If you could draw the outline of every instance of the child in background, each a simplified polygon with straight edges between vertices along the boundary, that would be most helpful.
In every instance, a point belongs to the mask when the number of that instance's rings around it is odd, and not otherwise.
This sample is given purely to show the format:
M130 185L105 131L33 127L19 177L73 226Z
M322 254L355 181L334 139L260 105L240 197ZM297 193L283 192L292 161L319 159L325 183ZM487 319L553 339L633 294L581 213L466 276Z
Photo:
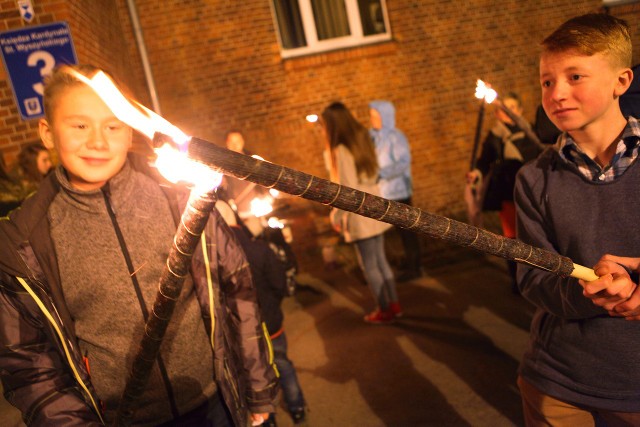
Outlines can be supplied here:
M376 308L364 317L365 322L376 324L391 322L403 314L398 298L394 276L384 250L384 232L390 228L389 224L334 208L331 212L331 222L335 229L343 235L346 242L354 244L359 263L376 303ZM328 148L331 180L345 186L376 195L381 194L377 185L378 167L375 151L366 128L358 122L344 104L337 102L331 104L323 111L321 123Z
M285 267L267 243L261 240L253 238L245 229L239 226L237 215L226 202L219 199L216 203L216 208L233 231L244 251L251 268L253 281L256 287L261 314L270 336L274 354L274 361L280 375L280 384L288 410L295 424L303 422L305 418L305 402L293 363L289 359L287 355L287 341L283 325L284 315L281 308L282 301L288 294ZM271 413L267 422L266 426L275 425L275 414Z
M24 196L22 188L19 182L15 181L11 175L7 172L2 154L0 152L0 217L7 215L12 210L20 206Z
M531 327L530 343L520 365L518 382L522 396L526 425L589 426L640 426L640 324L638 320L639 290L628 273L639 268L629 260L640 255L640 240L636 234L639 207L640 167L637 160L640 143L640 128L635 118L622 116L619 104L620 96L627 90L632 79L631 63L632 49L629 29L624 21L605 14L588 14L568 20L543 41L540 68L543 107L551 120L563 133L554 147L549 148L536 160L524 166L518 174L515 193L518 237L526 243L567 256L580 265L594 265L600 279L586 283L570 277L562 277L522 264L518 265L518 282L522 295L537 307ZM606 253L615 254L620 257L601 256Z
M15 180L21 182L26 195L36 191L40 183L43 179L50 171L52 167L51 157L47 148L43 146L41 142L33 142L22 146L16 166L13 172Z

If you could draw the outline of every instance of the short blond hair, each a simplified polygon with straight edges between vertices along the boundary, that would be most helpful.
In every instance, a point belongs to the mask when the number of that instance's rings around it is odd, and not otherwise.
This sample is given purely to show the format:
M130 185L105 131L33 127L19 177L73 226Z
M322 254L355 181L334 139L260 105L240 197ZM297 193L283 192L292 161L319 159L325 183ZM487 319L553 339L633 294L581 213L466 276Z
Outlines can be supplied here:
M56 106L56 102L62 92L68 88L83 84L70 70L72 70L86 77L92 77L99 69L90 65L77 65L73 66L64 64L58 67L48 76L44 80L45 85L43 99L45 116L48 122L52 123L54 110Z
M628 23L623 20L603 13L592 13L569 19L558 28L542 42L542 53L557 53L570 50L574 50L583 55L591 56L600 52L610 58L612 66L623 68L631 67L632 61L632 46Z

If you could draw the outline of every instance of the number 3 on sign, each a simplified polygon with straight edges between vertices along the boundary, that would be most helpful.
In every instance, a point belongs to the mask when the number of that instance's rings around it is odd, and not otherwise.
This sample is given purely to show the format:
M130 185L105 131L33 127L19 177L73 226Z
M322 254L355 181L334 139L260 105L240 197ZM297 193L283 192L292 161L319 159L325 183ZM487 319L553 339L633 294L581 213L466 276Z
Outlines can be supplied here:
M30 67L40 67L40 74L43 79L52 72L55 66L55 59L53 55L48 52L44 51L35 51L29 55L27 59L27 65ZM32 86L35 92L43 97L44 90L44 86L42 81L37 83Z

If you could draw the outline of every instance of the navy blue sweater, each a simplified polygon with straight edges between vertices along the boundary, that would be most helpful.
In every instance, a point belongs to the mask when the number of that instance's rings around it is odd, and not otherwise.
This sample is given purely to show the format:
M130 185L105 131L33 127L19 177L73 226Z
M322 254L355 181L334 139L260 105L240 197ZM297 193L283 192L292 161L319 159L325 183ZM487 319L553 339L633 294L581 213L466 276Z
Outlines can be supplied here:
M518 268L518 281L523 296L537 307L531 327L531 340L520 367L520 373L528 381L544 392L561 400L615 411L640 412L640 322L610 317L604 309L596 306L582 295L582 288L574 278L564 278L520 264ZM640 208L640 168L637 161L628 168L625 173L611 182L603 183L589 181L581 175L575 166L562 160L554 148L549 148L536 160L523 167L518 175L514 197L518 208L517 225L519 239L532 245L554 251L569 257L576 263L591 267L606 253L622 256L640 257L640 236L636 233Z

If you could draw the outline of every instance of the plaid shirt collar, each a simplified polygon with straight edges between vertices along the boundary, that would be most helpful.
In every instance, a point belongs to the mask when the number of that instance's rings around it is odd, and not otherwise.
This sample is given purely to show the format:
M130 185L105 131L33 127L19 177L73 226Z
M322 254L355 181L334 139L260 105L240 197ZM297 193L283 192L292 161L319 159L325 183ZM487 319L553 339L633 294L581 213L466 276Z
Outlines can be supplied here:
M565 131L556 144L556 146L561 158L570 163L573 163L584 176L589 180L597 182L610 182L622 175L626 170L637 158L640 146L640 124L635 118L629 117L628 122L623 131L620 138L617 143L616 151L609 165L603 168L587 155Z

